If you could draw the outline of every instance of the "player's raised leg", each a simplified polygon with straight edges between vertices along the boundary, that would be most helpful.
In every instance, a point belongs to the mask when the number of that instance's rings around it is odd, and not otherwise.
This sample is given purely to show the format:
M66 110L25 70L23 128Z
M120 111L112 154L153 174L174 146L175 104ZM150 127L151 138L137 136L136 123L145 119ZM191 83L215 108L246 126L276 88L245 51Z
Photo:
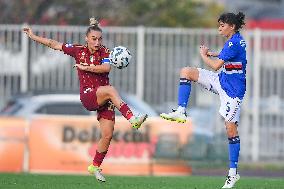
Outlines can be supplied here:
M106 101L111 100L114 105L121 113L131 124L133 128L138 129L141 127L142 123L146 120L148 116L147 114L135 116L132 111L126 103L124 102L123 101L116 90L113 86L102 86L100 87L99 87L96 93L97 97L97 101L99 105L101 105L105 103Z
M102 118L99 120L101 132L101 137L98 143L98 147L94 158L93 160L93 164L89 165L88 168L89 173L95 176L98 181L105 182L106 180L104 176L101 174L102 170L100 167L107 153L113 134L114 126L114 122L113 120L109 120Z
M199 72L197 68L185 67L181 69L180 76L180 81L178 91L178 106L177 110L173 110L173 112L169 113L164 113L160 114L160 117L171 121L176 121L182 123L186 122L187 117L186 114L186 108L188 104L191 90L191 81L197 81L199 76Z
M230 166L229 171L227 178L223 187L221 188L230 188L234 187L235 183L240 179L240 176L237 171L238 162L240 147L240 139L238 135L237 126L237 124L232 122L225 122L227 133L228 138L229 160L230 161L229 168Z

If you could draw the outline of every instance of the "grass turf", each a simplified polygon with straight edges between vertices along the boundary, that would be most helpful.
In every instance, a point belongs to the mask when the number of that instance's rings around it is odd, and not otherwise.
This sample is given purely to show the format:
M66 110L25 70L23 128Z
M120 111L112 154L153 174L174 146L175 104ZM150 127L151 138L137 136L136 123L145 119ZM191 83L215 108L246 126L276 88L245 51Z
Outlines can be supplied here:
M107 182L105 183L98 183L94 177L95 176L75 175L55 175L33 174L20 174L0 173L0 189L92 189L96 188L115 189L202 189L221 188L226 178L222 177L189 176L185 177L162 177L150 176L146 177L140 176L106 176ZM284 189L284 179L280 178L261 178L241 177L240 181L236 184L235 188L240 189Z

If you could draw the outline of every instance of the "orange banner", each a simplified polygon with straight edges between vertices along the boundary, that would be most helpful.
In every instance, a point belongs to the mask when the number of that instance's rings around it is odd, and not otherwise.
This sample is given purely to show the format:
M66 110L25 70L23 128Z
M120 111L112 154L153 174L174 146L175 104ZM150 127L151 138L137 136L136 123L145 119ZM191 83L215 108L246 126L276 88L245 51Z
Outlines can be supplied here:
M99 124L96 118L84 117L39 117L32 120L30 130L29 142L30 156L29 167L31 171L42 172L79 172L86 173L87 166L91 163L97 148L97 143L100 137L100 133ZM166 164L153 163L153 157L155 156L157 143L167 137L174 138L178 144L184 144L191 133L191 123L179 124L162 120L158 118L154 119L150 119L144 124L142 128L138 130L132 129L130 125L126 119L122 117L117 117L112 141L106 157L102 165L105 174L116 174L125 175L129 174L144 175L154 174L160 172L164 174L166 170L182 170L184 174L188 174L191 170L183 164L176 165L173 160L170 167Z
M27 131L27 123L24 119L10 118L1 117L0 120L0 172L18 172L23 171L24 151L26 143L26 139L25 134Z

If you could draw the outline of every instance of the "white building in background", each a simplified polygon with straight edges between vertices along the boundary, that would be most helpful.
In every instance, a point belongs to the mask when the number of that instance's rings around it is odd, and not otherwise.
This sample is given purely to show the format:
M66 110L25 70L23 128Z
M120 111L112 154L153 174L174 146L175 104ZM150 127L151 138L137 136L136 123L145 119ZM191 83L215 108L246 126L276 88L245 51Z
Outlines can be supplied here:
M284 19L284 0L233 0L224 0L225 9L233 12L242 11L246 14L248 18L253 19L260 19L269 18L271 19L280 18Z

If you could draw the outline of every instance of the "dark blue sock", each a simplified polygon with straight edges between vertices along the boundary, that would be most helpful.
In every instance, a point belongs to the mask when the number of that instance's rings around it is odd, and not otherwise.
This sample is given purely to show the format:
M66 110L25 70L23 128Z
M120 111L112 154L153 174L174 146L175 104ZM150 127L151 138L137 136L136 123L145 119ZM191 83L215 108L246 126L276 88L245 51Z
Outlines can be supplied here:
M183 107L187 107L187 105L188 103L191 90L191 81L185 78L180 78L180 81L178 93L178 105Z
M230 168L237 168L238 164L239 153L240 149L240 140L239 136L234 136L236 137L228 138L229 144L229 154Z

